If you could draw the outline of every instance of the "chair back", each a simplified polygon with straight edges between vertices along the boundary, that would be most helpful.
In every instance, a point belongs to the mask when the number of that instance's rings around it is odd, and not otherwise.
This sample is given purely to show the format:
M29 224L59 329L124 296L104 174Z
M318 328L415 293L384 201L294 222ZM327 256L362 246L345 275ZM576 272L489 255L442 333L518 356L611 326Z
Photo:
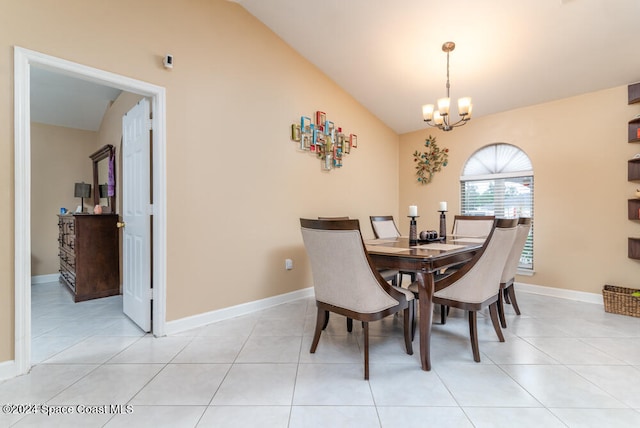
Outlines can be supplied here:
M501 279L500 283L506 283L512 280L515 276L521 255L531 228L531 218L525 218L523 217L518 219L517 233L513 245L506 262Z
M393 218L393 216L370 216L370 219L375 238L380 239L396 238L401 236L401 235Z
M330 217L320 217L319 215L318 220L326 220L324 221L331 220L349 220L349 218L348 216Z
M494 296L500 291L500 280L506 261L515 239L517 228L517 219L495 219L494 225L481 251L468 263L455 273L439 282L436 287L446 287L435 293L439 297L469 303L481 303Z
M486 238L494 227L495 216L468 216L456 215L454 219L452 235L456 236Z
M318 301L360 313L375 313L396 306L399 302L390 296L386 290L390 287L372 266L364 245L361 235L358 220L340 220L330 221L307 219L300 219L303 241L310 261L314 285L315 298Z

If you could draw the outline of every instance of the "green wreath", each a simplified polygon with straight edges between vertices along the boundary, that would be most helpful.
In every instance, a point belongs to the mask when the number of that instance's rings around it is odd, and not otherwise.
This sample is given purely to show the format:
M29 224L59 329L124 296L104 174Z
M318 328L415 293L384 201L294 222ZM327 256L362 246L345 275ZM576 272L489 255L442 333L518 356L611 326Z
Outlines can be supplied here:
M429 135L425 141L426 152L415 151L413 155L416 163L416 169L417 181L421 184L427 184L431 182L434 174L437 172L441 171L442 167L446 167L448 163L448 148L440 149L436 143L436 138Z

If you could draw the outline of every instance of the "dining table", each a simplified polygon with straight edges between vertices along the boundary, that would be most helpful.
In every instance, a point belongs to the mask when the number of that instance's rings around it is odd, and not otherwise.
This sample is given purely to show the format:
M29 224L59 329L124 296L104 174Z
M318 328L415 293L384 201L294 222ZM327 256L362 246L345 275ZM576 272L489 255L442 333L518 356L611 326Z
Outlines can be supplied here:
M406 237L366 240L365 246L369 256L376 268L394 269L415 272L418 285L420 357L422 369L428 372L431 368L430 353L430 344L433 313L433 293L439 290L436 278L436 273L449 267L465 263L471 260L481 249L485 239L473 237L461 237L449 236L444 239L433 241L411 241Z

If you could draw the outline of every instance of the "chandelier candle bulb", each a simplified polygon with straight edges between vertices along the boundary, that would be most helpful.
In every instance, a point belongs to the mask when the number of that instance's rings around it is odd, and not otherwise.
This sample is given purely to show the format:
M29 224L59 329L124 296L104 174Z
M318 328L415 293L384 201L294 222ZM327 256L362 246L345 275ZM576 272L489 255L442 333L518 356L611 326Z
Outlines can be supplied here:
M412 205L410 206L409 207L409 217L417 217L418 215L418 208L416 205Z
M423 105L422 109L423 113L423 119L426 121L431 121L433 117L434 109L434 105L432 104L426 104L428 105Z
M458 101L458 107L459 115L464 116L469 114L470 110L471 102L471 98L469 97L463 97L465 98L460 98Z
M441 116L445 116L448 115L450 107L450 98L441 98L437 100L438 108L438 110Z
M447 211L447 202L445 201L439 203L439 211Z

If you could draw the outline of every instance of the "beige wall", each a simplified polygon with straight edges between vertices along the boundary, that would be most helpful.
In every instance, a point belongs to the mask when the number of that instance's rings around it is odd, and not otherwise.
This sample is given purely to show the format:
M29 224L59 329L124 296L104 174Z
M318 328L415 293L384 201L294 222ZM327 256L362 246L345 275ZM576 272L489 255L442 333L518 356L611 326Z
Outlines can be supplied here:
M32 276L54 274L59 270L58 253L58 239L57 215L62 206L73 212L80 203L80 199L74 196L74 183L81 182L92 183L92 163L88 156L94 152L97 136L95 132L67 128L36 123L31 123L31 231L32 239L31 264ZM91 210L93 198L85 198L85 207Z
M166 87L167 95L167 317L169 321L311 286L310 276L299 231L298 218L322 215L347 215L363 220L363 233L372 236L368 220L370 213L398 214L398 136L235 3L219 0L142 0L134 2L119 0L102 3L66 0L45 0L38 2L10 2L4 5L2 16L12 16L0 28L0 102L0 117L5 124L13 123L13 45L19 46ZM8 125L0 128L0 239L0 362L13 359L14 302L13 181L13 130ZM348 131L359 135L359 147L346 157L343 169L322 173L319 161L309 154L299 152L289 139L290 124L318 110L326 111L328 118ZM171 72L162 67L162 56L172 53L176 64ZM294 259L294 270L284 271L284 258Z
M535 275L531 277L517 277L518 282L596 293L600 293L604 283L637 288L640 275L640 262L627 259L627 237L640 235L640 225L627 219L627 203L637 185L627 182L627 160L640 150L640 145L627 143L627 121L640 112L639 107L627 105L627 90L624 86L549 103L475 119L464 127L447 133L433 129L402 135L400 147L400 212L411 204L418 204L421 216L417 229L438 229L438 201L448 201L448 227L450 231L452 217L460 209L459 180L465 161L477 150L486 145L500 142L513 144L525 151L533 163L535 188L534 205L534 265ZM440 147L450 148L449 165L436 175L432 183L423 186L416 184L412 152L424 149L423 142L429 133L437 137Z

